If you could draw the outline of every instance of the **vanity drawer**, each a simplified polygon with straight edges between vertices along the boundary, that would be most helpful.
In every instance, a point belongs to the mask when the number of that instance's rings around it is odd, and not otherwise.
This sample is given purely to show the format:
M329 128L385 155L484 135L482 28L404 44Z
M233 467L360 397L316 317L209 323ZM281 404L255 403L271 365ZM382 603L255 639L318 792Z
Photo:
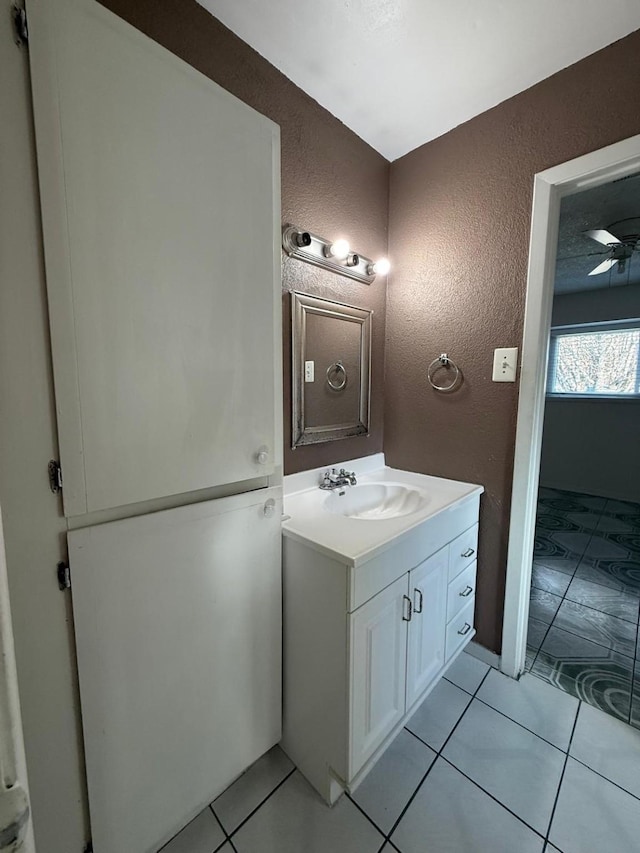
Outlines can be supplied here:
M448 623L446 631L445 658L448 661L454 653L473 636L475 597L474 595L467 605Z
M477 562L475 561L448 584L447 611L447 624L458 613L475 594Z
M403 574L411 570L452 541L452 546L460 540L459 531L475 529L477 539L477 526L471 527L478 520L479 495L473 497L451 507L426 520L405 535L390 548L373 558L350 569L350 586L348 596L348 611L352 612ZM449 561L448 574L448 581L455 577L451 573L451 565Z
M452 580L477 557L478 529L478 524L475 524L450 543L448 580Z

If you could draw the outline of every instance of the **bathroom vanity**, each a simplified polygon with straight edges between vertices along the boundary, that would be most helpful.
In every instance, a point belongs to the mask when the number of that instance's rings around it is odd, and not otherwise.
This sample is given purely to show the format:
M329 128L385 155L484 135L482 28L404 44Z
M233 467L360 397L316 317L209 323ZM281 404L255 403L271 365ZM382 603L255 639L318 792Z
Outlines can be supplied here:
M478 517L481 486L385 468L382 454L355 462L357 485L320 490L321 470L286 477L283 531L284 583L284 701L283 748L327 802L333 804L345 789L354 790L402 726L473 636Z

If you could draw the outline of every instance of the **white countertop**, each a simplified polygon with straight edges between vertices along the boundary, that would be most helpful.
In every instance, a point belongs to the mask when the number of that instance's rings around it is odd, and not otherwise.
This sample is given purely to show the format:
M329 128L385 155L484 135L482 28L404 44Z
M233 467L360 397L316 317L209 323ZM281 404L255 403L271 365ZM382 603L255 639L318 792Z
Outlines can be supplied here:
M420 489L430 497L423 508L411 514L392 518L375 520L346 517L328 512L322 506L331 493L318 488L323 469L285 477L284 515L282 528L284 535L302 542L336 560L355 566L369 560L389 547L425 521L442 511L480 495L484 490L483 486L384 467L384 457L379 454L374 457L342 463L337 466L356 471L358 483L396 483Z

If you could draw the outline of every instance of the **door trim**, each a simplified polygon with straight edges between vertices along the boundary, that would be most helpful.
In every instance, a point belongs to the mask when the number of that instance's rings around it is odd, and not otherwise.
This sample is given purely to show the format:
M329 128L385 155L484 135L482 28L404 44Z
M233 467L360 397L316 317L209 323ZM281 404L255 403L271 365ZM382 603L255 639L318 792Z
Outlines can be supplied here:
M538 173L534 177L534 187L526 299L517 421L504 609L501 669L507 675L518 677L524 670L537 497L544 413L549 331L551 321L560 203L563 197L606 183L640 170L640 134Z

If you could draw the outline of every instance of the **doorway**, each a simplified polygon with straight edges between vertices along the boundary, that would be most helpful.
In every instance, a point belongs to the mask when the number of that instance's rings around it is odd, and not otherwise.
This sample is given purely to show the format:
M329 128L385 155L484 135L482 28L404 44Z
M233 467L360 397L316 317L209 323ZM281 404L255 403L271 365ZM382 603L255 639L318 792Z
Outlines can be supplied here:
M508 676L517 677L525 670L527 636L535 534L549 347L549 331L551 324L561 203L562 199L640 171L640 134L535 175L527 291L522 356L506 583L501 668Z
M525 668L546 681L624 721L640 724L640 679L633 691L640 599L640 445L636 439L640 417L640 174L634 174L563 198L561 203L550 339Z

